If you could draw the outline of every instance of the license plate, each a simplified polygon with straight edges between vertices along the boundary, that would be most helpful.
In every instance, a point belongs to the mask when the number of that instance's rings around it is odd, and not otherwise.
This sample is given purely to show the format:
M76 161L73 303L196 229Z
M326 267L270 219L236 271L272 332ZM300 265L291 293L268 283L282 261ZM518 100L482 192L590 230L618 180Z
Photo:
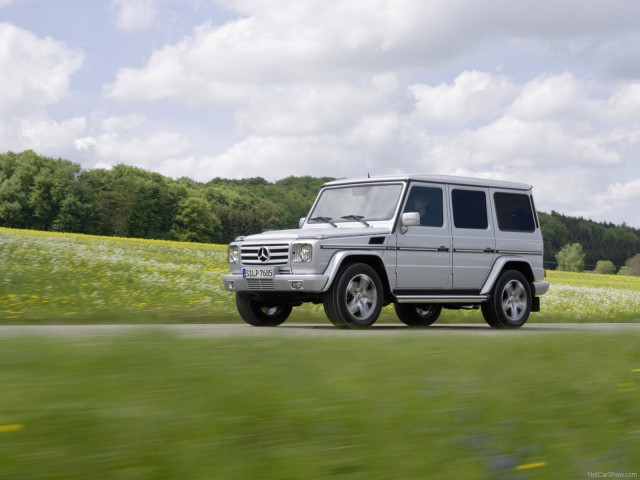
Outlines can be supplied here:
M270 279L274 277L274 269L264 268L244 268L243 271L243 277L247 279Z

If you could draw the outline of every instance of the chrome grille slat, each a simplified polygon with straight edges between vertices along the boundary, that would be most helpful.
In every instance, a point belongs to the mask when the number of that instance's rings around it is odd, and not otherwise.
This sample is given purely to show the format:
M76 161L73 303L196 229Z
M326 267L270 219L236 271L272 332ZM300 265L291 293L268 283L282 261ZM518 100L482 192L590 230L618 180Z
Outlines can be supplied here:
M242 264L247 265L287 265L289 258L289 244L264 244L262 245L243 245L241 248L241 256ZM264 262L259 259L259 253L261 248L267 248L269 251L269 261Z

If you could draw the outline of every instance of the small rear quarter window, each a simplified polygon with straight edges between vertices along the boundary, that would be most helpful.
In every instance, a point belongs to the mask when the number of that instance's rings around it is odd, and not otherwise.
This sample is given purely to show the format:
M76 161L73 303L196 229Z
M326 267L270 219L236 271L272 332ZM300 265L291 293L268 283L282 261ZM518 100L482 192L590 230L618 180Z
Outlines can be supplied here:
M533 232L535 228L534 218L531 201L529 195L498 192L494 194L494 199L498 223L498 228L502 231Z

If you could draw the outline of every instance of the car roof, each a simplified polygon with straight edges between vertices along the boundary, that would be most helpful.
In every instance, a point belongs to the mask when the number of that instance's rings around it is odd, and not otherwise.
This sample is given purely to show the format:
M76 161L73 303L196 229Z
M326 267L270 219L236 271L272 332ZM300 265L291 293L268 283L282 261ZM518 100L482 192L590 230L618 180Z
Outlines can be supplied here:
M468 177L444 175L418 174L413 174L409 175L395 175L381 176L365 177L335 180L324 184L325 187L338 186L352 184L409 181L415 181L436 183L469 186L474 186L524 190L530 190L534 187L528 184L515 182Z

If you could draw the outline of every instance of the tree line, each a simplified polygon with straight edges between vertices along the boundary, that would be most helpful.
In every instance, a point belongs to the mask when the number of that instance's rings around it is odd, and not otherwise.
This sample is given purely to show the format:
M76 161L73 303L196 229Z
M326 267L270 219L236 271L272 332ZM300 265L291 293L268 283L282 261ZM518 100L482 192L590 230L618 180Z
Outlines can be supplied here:
M267 230L296 228L300 217L306 215L321 185L333 178L291 177L270 183L261 177L238 180L216 178L203 184L188 178L173 179L132 166L118 165L109 170L101 169L83 170L80 165L67 160L44 157L32 151L25 152L0 154L0 226L39 230L114 236L215 243L229 243L238 236ZM545 248L544 262L547 268L556 268L556 256L564 245L578 243L584 248L585 268L594 270L598 261L609 260L617 267L623 266L628 259L640 252L640 230L625 225L619 226L566 216L553 211L549 214L539 213Z
M617 270L624 266L629 259L640 252L640 230L624 225L615 225L611 223L600 223L582 218L571 217L552 211L551 214L538 212L544 240L544 263L547 268L555 269L558 265L557 255L564 246L579 244L582 249L584 269L589 270L595 270L600 261L610 261Z
M54 159L38 155L32 151L0 154L0 226L27 229L112 236L214 243L228 243L240 235L275 229L290 228L297 225L300 217L305 216L320 186L331 178L290 177L271 183L261 178L238 180L214 179L206 183L199 183L185 177L176 180L132 166L118 165L109 170L103 169L83 170L80 165L63 159Z
M585 271L585 253L580 243L574 243L572 244L567 244L561 248L556 256L557 262L557 270L573 272L581 272ZM625 265L618 268L611 260L598 260L592 273L612 275L614 274L632 276L640 276L640 253L638 253L626 260Z

